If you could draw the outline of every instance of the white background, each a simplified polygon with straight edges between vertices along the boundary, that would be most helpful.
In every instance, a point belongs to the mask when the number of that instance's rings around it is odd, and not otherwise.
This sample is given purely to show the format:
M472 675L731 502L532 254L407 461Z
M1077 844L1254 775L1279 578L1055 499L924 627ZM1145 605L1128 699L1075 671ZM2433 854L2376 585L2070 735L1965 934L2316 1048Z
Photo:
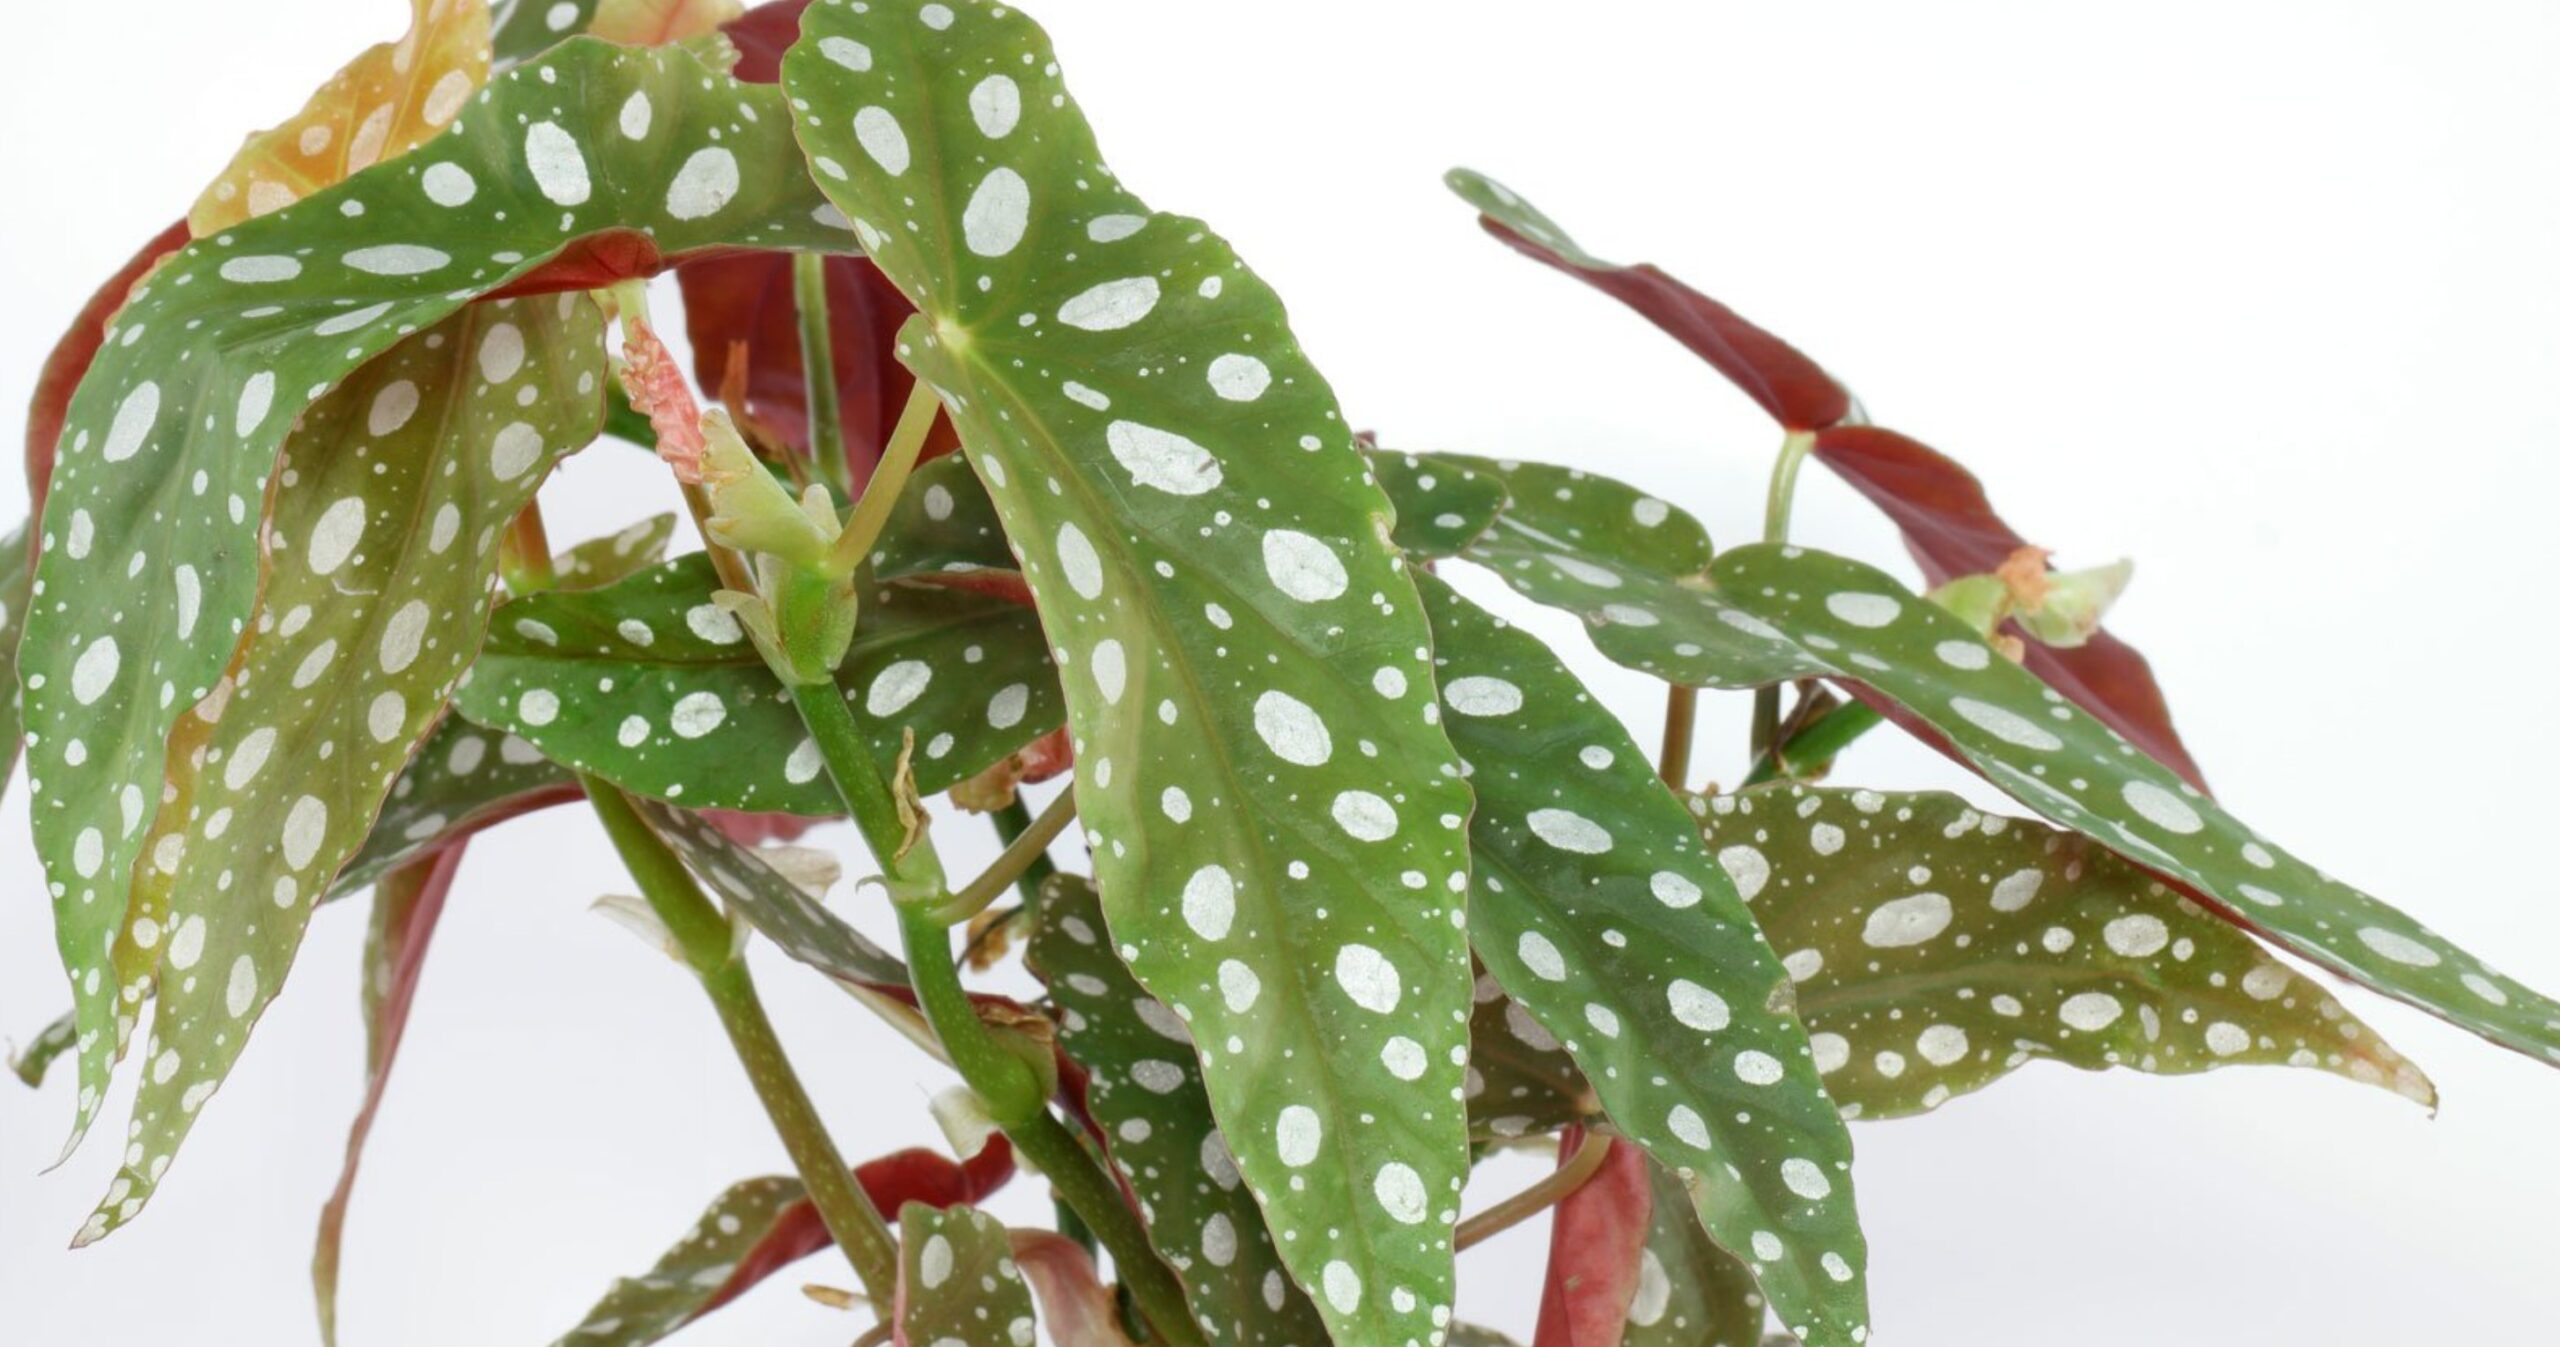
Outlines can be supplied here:
M1963 458L2022 529L2080 564L2135 555L2142 569L2115 625L2151 655L2222 798L2256 826L2547 988L2560 988L2560 890L2546 853L2560 726L2546 699L2560 369L2560 11L2538 4L1474 3L1050 0L1038 7L1121 175L1158 205L1212 219L1278 287L1353 418L1397 444L1561 460L1637 479L1701 514L1722 540L1751 536L1773 435L1746 401L1633 315L1487 241L1436 178L1459 161L1507 179L1605 255L1658 261L1797 341L1853 383L1877 417ZM2559 1319L2560 1075L2372 997L2354 1005L2435 1074L2443 1115L2316 1074L2256 1069L2174 1081L2037 1067L1929 1118L1857 1129L1877 1329L1900 1345L2548 1342ZM584 910L621 880L590 818L565 808L475 842L437 946L350 1224L343 1322L351 1345L540 1343L571 1324L614 1274L641 1269L722 1184L784 1164L709 1014L678 971ZM34 1095L0 1080L0 1342L308 1343L307 1241L359 1091L358 906L321 913L294 978L145 1220L94 1250L62 1250L112 1169L122 1103L69 1166L42 1178L71 1114L68 1072ZM12 6L13 74L0 87L1 403L22 403L42 354L95 283L187 203L244 132L286 116L331 68L403 22L397 0L126 1ZM839 996L774 962L766 990L849 1152L933 1140L923 1100L946 1082ZM0 840L0 1032L29 1035L66 1004L17 790ZM566 466L544 498L563 541L667 506L661 481L637 455L592 454ZM842 1344L860 1327L789 1289L845 1270L815 1259L685 1342ZM1462 1310L1526 1332L1540 1237L1523 1230L1466 1259ZM1891 534L1865 505L1809 468L1798 537L1904 566ZM1650 743L1659 699L1552 620L1534 618ZM1942 763L1882 736L1846 764L1862 784L1954 784ZM1730 781L1743 719L1730 698L1713 706L1701 763ZM1490 1168L1474 1201L1536 1172L1518 1160ZM961 865L985 853L980 826L960 818Z

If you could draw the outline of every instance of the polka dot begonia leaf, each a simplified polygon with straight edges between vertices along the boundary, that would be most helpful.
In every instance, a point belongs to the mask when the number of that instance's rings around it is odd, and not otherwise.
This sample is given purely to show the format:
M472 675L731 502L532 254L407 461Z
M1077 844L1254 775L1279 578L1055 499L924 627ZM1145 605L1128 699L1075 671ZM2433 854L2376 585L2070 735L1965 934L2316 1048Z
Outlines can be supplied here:
M0 540L0 790L4 790L18 757L23 726L18 677L20 645L30 602L35 558L29 542L27 526L22 525Z
M1872 566L1801 548L1758 544L1711 557L1704 533L1690 517L1625 485L1557 466L1497 464L1461 456L1415 455L1417 462L1501 477L1513 501L1463 558L1482 563L1526 596L1580 615L1605 656L1684 686L1743 689L1799 678L1828 678L1929 724L1960 759L2044 818L2081 833L2168 879L2220 916L2322 966L2535 1058L2560 1063L2560 1003L2503 975L2411 918L2270 845L2218 805L2031 674L2009 662L1959 620Z
M677 50L631 51L584 39L492 81L436 140L286 207L197 242L168 260L125 305L71 404L49 494L22 668L34 836L55 900L58 937L81 1006L83 1039L111 1040L119 988L103 982L110 939L126 922L125 887L159 806L170 734L180 716L214 689L258 599L261 516L288 429L330 389L382 352L533 269L575 239L613 228L645 229L666 254L720 244L842 248L843 220L809 185L778 91L736 85ZM102 1079L84 1085L85 1113L93 1113Z
M487 79L490 67L490 19L486 0L410 0L411 25L402 39L372 45L325 83L292 119L254 135L189 210L189 225L201 239L257 216L268 214L379 162L394 159L444 130Z
M1392 518L1323 379L1299 348L1276 295L1201 222L1154 212L1110 174L1036 24L1007 5L880 0L811 5L782 74L809 160L880 268L920 310L902 331L903 356L940 394L1020 556L1066 686L1080 816L1091 843L1110 938L1140 981L1192 1027L1213 1109L1273 1229L1283 1259L1343 1347L1403 1347L1446 1327L1455 1279L1450 1233L1465 1168L1465 790L1430 696L1429 634L1402 558L1387 541Z
M563 590L597 589L659 564L675 532L677 518L671 513L662 513L633 524L613 534L581 542L553 558L555 585Z
M797 710L741 625L711 600L720 585L706 556L694 554L601 589L531 595L501 607L486 648L456 702L464 715L523 737L555 761L595 773L632 792L686 806L829 815L842 807ZM838 677L884 770L895 766L910 731L915 739L911 767L919 789L930 794L967 778L1061 725L1065 714L1036 613L1001 598L900 582L863 586L862 620Z
M2403 1093L2432 1107L2433 1088L2416 1068L2316 984L2271 959L2248 937L2090 839L2035 822L1982 814L1957 797L1779 785L1697 800L1706 841L1749 900L1770 943L1782 952L1826 1087L1847 1117L1888 1118L1925 1111L2042 1058L2093 1070L2118 1065L2167 1075L2247 1063L2312 1066Z
M83 1235L94 1239L133 1217L284 980L312 908L371 831L375 813L436 720L480 644L500 536L557 460L592 437L601 415L602 319L582 295L476 305L385 352L305 412L285 446L262 543L264 582L257 612L213 691L180 719L171 737L165 790L142 845L113 959L118 976L117 1039L129 1033L145 983L156 975L158 1008L124 1169ZM84 1123L121 1043L83 1045ZM101 862L107 845L94 825L75 841L75 864ZM76 516L62 547L75 560L98 544L80 535Z
M1571 1052L1616 1126L1690 1181L1701 1220L1721 1245L1748 1259L1782 1320L1809 1347L1865 1341L1865 1249L1852 1190L1848 1131L1822 1088L1804 1029L1788 1010L1789 980L1735 889L1696 836L1691 818L1620 724L1545 647L1427 577L1422 590L1432 619L1446 722L1477 794L1470 932L1491 974Z
M955 455L923 463L912 473L868 560L875 574L885 577L935 576L957 578L988 570L1019 574L994 504L965 459Z
M542 756L539 750L512 734L482 727L457 714L448 714L394 783L363 845L342 871L329 896L330 901L359 891L388 869L426 851L533 808L582 797L572 772Z
M1635 1294L1628 1308L1619 1347L1762 1347L1767 1306L1745 1262L1719 1247L1700 1226L1686 1184L1659 1164L1650 1167L1653 1199L1647 1238L1639 1262Z
M574 1327L556 1339L555 1347L638 1347L662 1341L734 1292L732 1282L743 1266L755 1261L790 1232L795 1211L805 1206L805 1189L796 1179L776 1176L742 1180L721 1193L677 1242L641 1276L619 1279Z
M1490 973L1477 973L1470 1020L1470 1059L1466 1084L1471 1138L1480 1143L1504 1143L1550 1133L1570 1124L1595 1120L1603 1110L1570 1052L1524 1005L1508 996Z
M635 807L648 824L725 905L792 958L842 982L901 993L910 985L907 967L824 906L824 885L775 868L785 855L811 856L824 854L778 849L759 850L738 842L699 814L647 800L634 800Z
M1212 1117L1187 1025L1137 983L1106 942L1103 911L1090 880L1059 873L1044 883L1027 959L1049 988L1065 1052L1090 1072L1086 1106L1102 1129L1106 1153L1142 1206L1151 1243L1183 1282L1191 1308L1209 1342L1244 1347L1300 1347L1327 1341L1314 1305L1285 1274L1270 1232Z
M898 1341L940 1347L1026 1347L1035 1340L1035 1318L1030 1288L1016 1265L1008 1232L996 1219L966 1204L938 1209L911 1202L900 1211L900 1266L895 1317Z
M502 69L529 60L586 31L597 10L599 0L495 0L488 5L491 13L491 41L493 62Z

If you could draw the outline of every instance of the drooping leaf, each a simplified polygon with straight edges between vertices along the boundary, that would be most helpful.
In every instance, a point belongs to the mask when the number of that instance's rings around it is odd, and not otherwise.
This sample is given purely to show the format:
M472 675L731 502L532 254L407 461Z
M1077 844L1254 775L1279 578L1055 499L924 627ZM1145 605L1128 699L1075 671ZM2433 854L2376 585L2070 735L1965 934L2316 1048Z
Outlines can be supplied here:
M1628 1308L1622 1347L1761 1347L1766 1307L1747 1265L1715 1244L1699 1225L1685 1185L1673 1173L1657 1165L1649 1167L1653 1194L1650 1230L1639 1263L1636 1292Z
M1117 1297L1100 1281L1091 1255L1073 1241L1049 1231L1016 1229L1010 1232L1011 1251L1038 1304L1039 1326L1058 1347L1133 1347L1122 1328Z
M1490 974L1478 972L1470 1021L1469 1069L1466 1084L1471 1138L1480 1143L1501 1143L1551 1132L1600 1117L1602 1108L1571 1054L1524 1006L1509 997Z
M106 338L108 325L125 303L134 286L168 256L183 248L192 237L185 220L173 223L149 241L98 288L53 347L40 370L30 406L26 433L25 466L32 516L40 518L49 488L56 451L73 396Z
M492 15L492 61L497 68L504 69L526 61L585 31L592 19L599 0L494 0L490 7Z
M9 1064L11 1070L28 1088L40 1087L52 1061L73 1048L77 1037L76 1017L67 1012L39 1032L35 1037L11 1056Z
M552 759L602 776L631 791L686 806L824 815L842 808L789 696L737 621L711 601L719 585L707 556L696 553L598 590L530 595L501 607L490 640L456 704L475 721L522 736ZM838 676L885 768L897 761L909 730L917 740L911 764L919 790L931 794L966 778L1060 725L1064 709L1036 615L1003 599L891 582L863 588L861 625Z
M738 842L700 815L647 800L635 800L635 805L649 824L729 907L793 958L839 980L871 988L905 991L910 982L904 964L824 907L823 896L775 869L768 856Z
M1798 678L1825 678L1927 726L1952 753L2036 812L2093 839L2174 882L2213 911L2294 953L2526 1054L2560 1062L2560 1004L2504 976L2412 919L2271 846L2197 790L2027 672L2010 663L1955 618L1870 566L1796 547L1756 545L1725 553L1700 571L1691 545L1649 556L1651 534L1612 525L1610 496L1637 497L1633 489L1569 470L1522 467L1508 472L1514 503L1487 538L1510 534L1523 541L1485 542L1467 550L1527 595L1581 614L1603 653L1623 664L1693 687L1741 688ZM1527 485L1534 476L1572 491L1571 502ZM1664 505L1660 526L1695 523ZM1477 471L1501 471L1481 460L1463 460Z
M338 1278L346 1217L365 1141L381 1104L423 970L425 956L465 848L457 842L388 873L377 886L364 949L362 1007L367 1037L365 1094L350 1129L338 1182L322 1211L311 1266L323 1344L336 1344Z
M2307 1065L2396 1090L2432 1107L2434 1090L2418 1070L2319 986L2299 977L2139 867L2074 833L1979 812L1954 795L1882 793L1782 785L1700 800L1703 834L1750 898L1764 934L1784 954L1826 1087L1850 1117L1885 1118L1923 1111L2040 1058L2095 1070L2115 1065L2172 1075L2243 1063Z
M646 226L667 256L718 243L839 247L845 235L806 180L777 91L736 86L676 50L631 51L585 40L494 81L438 140L284 209L203 240L171 259L133 295L73 401L46 514L24 667L35 839L56 897L58 936L81 1008L83 1041L112 1042L110 1012L126 990L91 975L127 914L122 892L159 809L166 750L176 719L213 690L258 598L261 511L286 433L318 398L391 345L440 322L473 297L523 276L570 240L615 227ZM84 1082L82 1115L93 1115L102 1079Z
M1790 431L1814 433L1813 454L1894 520L1932 587L1956 576L1991 572L2027 542L1993 510L1978 481L1957 462L1907 436L1869 426L1845 389L1809 357L1736 313L1650 265L1622 266L1592 258L1546 215L1498 183L1467 170L1454 170L1447 179L1453 190L1480 210L1486 230L1518 251L1596 286L1634 309L1705 359ZM2028 668L2199 788L2203 779L2170 720L2164 696L2140 652L2103 631L2085 645L2066 649L2028 642Z
M34 554L24 523L0 540L0 791L4 791L9 776L13 775L21 743L23 722L18 675L19 650L32 593Z
M485 0L410 0L411 26L400 40L372 45L328 80L293 118L253 136L189 210L189 223L196 238L211 236L251 218L270 214L377 163L397 158L443 131L489 76L491 45L490 13Z
M601 320L587 299L565 296L475 306L393 348L313 405L287 442L264 542L260 611L212 693L180 721L171 741L166 791L136 872L117 960L120 986L132 990L156 965L159 1003L127 1166L85 1235L93 1239L132 1218L283 981L311 910L369 834L384 797L429 732L480 643L500 536L559 458L591 439L600 413ZM115 1045L102 1043L83 1053L83 1084L103 1082ZM91 834L89 860L105 849Z
M517 736L476 725L458 714L448 714L394 783L360 850L348 861L330 892L333 899L365 888L391 868L509 818L556 803L583 798L574 776Z
M1812 1347L1861 1341L1865 1330L1864 1242L1854 1209L1848 1132L1821 1086L1803 1028L1788 1011L1788 979L1732 883L1703 848L1682 835L1688 815L1614 717L1596 703L1550 651L1426 576L1424 584L1450 738L1470 764L1477 801L1470 928L1478 955L1504 987L1572 1053L1619 1129L1692 1179L1700 1218L1721 1244L1748 1258L1779 1314Z
M1425 1339L1450 1307L1453 1277L1449 1235L1466 1158L1460 1091L1468 978L1460 924L1467 800L1428 697L1427 632L1400 558L1385 541L1391 513L1369 478L1329 388L1300 351L1274 294L1203 224L1153 212L1109 175L1036 25L1009 6L888 1L810 7L783 74L812 164L880 267L919 308L901 353L943 397L1015 543L1066 680L1081 817L1089 829L1110 934L1141 982L1192 1025L1214 1109L1292 1270L1346 1347Z
M1211 1342L1288 1347L1325 1341L1322 1321L1305 1295L1287 1277L1260 1208L1244 1185L1226 1140L1214 1123L1187 1025L1141 986L1107 943L1103 910L1090 881L1061 872L1044 883L1027 958L1049 988L1061 1027L1061 1047L1090 1073L1087 1104L1107 1154L1147 1213L1149 1240L1182 1280L1194 1315Z
M819 1214L796 1178L771 1177L741 1181L715 1200L695 1226L644 1277L620 1280L577 1326L557 1340L558 1347L645 1347L743 1294L769 1276L832 1242ZM854 1176L875 1208L893 1220L911 1202L934 1208L980 1201L1001 1188L1015 1170L1011 1149L1000 1135L964 1165L927 1149L904 1150L858 1165Z
M955 1206L938 1210L912 1202L901 1211L900 1271L895 1319L899 1342L925 1347L1021 1347L1033 1341L1035 1320L1029 1289L1013 1259L1008 1234L1001 1223L970 1206Z
M1534 1347L1620 1347L1640 1285L1654 1201L1650 1161L1640 1147L1626 1141L1592 1137L1578 1126L1565 1134L1558 1147L1558 1166L1568 1166L1583 1147L1600 1143L1610 1148L1586 1180L1556 1204Z

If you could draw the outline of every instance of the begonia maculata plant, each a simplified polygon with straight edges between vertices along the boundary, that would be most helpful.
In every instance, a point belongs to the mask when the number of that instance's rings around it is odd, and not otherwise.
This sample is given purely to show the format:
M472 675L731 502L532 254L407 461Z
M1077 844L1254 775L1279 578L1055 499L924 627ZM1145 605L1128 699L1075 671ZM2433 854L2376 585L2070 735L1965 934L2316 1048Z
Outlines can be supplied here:
M724 1028L796 1172L743 1178L563 1342L654 1343L797 1259L831 1257L865 1342L1389 1347L1504 1339L1453 1317L1462 1251L1520 1220L1553 1221L1541 1347L1868 1342L1871 1325L1849 1126L1920 1115L2041 1059L2170 1075L2251 1063L2326 1071L2433 1105L2430 1081L2341 1003L2329 978L2414 1004L2505 1048L2560 1060L2560 1005L2260 835L2214 800L2143 658L2104 626L2126 568L2057 569L1953 459L1881 424L1811 358L1659 269L1606 262L1490 177L1448 176L1493 239L1618 300L1704 359L1770 414L1778 447L1757 541L1719 549L1669 488L1374 439L1299 347L1279 297L1206 223L1158 210L1115 177L1034 20L981 1L414 0L410 32L359 57L240 156L80 314L45 370L26 444L37 519L1 557L31 821L67 972L69 1009L16 1063L76 1074L76 1148L121 1072L136 1082L117 1173L75 1243L140 1218L287 976L317 906L367 902L368 1087L313 1264L328 1341L352 1176L438 922L475 832L601 823L640 896L604 905L686 969ZM766 1021L745 955L763 941L923 1047L918 1147L862 1163L841 1153ZM579 451L662 459L667 513L555 552L536 499L547 473ZM1556 652L1467 597L1469 586L1578 617L1600 656L1662 683L1668 733L1649 754ZM1922 582L1787 541L1794 485L1809 461L1840 476L1900 527ZM1836 784L1840 756L1869 732L1916 735L2015 806ZM1698 692L1748 693L1752 739L1721 790L1691 771ZM976 1205L1011 1180L1054 1193L1057 1229L1007 1227ZM1518 1192L1465 1191L1485 1156L1525 1147L1556 1167ZM950 872L936 838L992 825L1006 846L984 874ZM840 818L864 844L853 885L800 832ZM1037 995L991 995L981 974L1018 957ZM862 905L892 916L894 951L847 920Z

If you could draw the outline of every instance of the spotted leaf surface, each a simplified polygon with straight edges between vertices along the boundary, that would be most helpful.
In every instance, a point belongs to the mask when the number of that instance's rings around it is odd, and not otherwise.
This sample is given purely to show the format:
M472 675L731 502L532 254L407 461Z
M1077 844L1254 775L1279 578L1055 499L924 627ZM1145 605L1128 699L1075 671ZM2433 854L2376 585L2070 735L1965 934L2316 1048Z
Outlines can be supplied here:
M599 0L496 0L490 5L493 61L500 67L512 66L530 59L585 31L595 14Z
M591 439L601 414L602 321L582 296L479 304L384 353L307 411L286 445L263 544L265 583L258 614L210 697L181 720L172 741L166 792L132 885L123 984L130 989L156 953L159 1002L127 1168L92 1228L99 1235L133 1215L286 976L310 911L371 831L375 814L474 656L485 627L499 536L561 456ZM84 1084L104 1079L107 1051L84 1052Z
M2116 1065L2170 1075L2246 1063L2314 1066L2434 1103L2426 1077L2319 986L2295 974L2146 871L2074 833L1979 812L1952 795L1817 789L1790 784L1699 800L1705 839L1750 898L1765 935L1783 953L1827 1088L1849 1117L1884 1118L1924 1111L2040 1058L2095 1070Z
M196 238L210 236L252 217L269 214L382 161L399 157L448 127L489 76L491 21L486 0L410 0L411 27L400 40L372 45L324 84L292 119L254 135L191 208L188 221Z
M719 1194L690 1229L641 1276L619 1279L576 1326L556 1339L555 1347L637 1347L662 1340L727 1297L740 1270L796 1223L793 1216L805 1206L805 1192L798 1180L779 1176L743 1180Z
M0 539L0 790L14 770L23 729L18 674L19 652L32 590L34 559L25 524Z
M1746 1264L1717 1245L1700 1226L1685 1184L1673 1172L1654 1164L1649 1166L1653 1197L1648 1233L1639 1258L1634 1296L1628 1306L1621 1347L1761 1347L1766 1306Z
M642 816L726 905L793 958L841 981L901 992L910 985L906 966L824 906L824 883L810 883L776 869L772 855L739 843L703 816L650 801L634 801Z
M1927 721L1963 759L2027 807L2165 877L2240 925L2260 932L2288 950L2528 1055L2560 1063L2560 1004L2504 976L2415 920L2274 847L2185 781L2028 673L1998 656L1957 619L1864 564L1800 549L1761 544L1719 557L1710 576L1717 600L1759 623L1770 644L1797 650L1805 674L1845 679Z
M448 714L394 783L360 850L347 862L331 892L332 899L363 889L395 865L515 815L553 803L581 797L574 775L513 734L481 727L458 714Z
M642 794L688 806L829 815L842 807L795 707L739 623L711 602L719 583L706 556L696 553L595 591L540 593L507 603L458 706L473 719L526 738L549 757ZM861 625L838 676L884 769L894 765L911 730L917 743L911 764L919 789L930 794L966 778L1060 725L1064 709L1035 614L1000 598L892 582L863 588Z
M1466 1161L1461 1091L1468 982L1463 933L1465 791L1429 697L1428 630L1388 530L1391 519L1324 381L1300 350L1276 296L1201 222L1154 212L1110 175L1036 25L1009 6L886 1L811 5L782 73L812 165L882 270L921 310L904 330L905 358L940 391L1018 552L1066 682L1078 788L1112 940L1139 979L1193 1028L1214 1110L1291 1268L1345 1347L1418 1341L1446 1323L1454 1282L1449 1232Z
M1471 933L1484 965L1573 1055L1619 1129L1690 1178L1700 1218L1721 1244L1749 1258L1773 1305L1810 1347L1863 1340L1865 1328L1864 1247L1853 1200L1848 1132L1821 1086L1804 1030L1787 1010L1788 979L1732 884L1690 833L1687 813L1624 730L1545 647L1426 578L1446 722L1477 793Z
M364 1146L384 1095L422 975L425 957L464 852L459 842L386 874L376 892L363 954L362 1012L366 1033L366 1087L358 1113L351 1124L338 1182L323 1208L312 1260L313 1284L324 1344L336 1344L338 1278L346 1219Z
M1028 958L1048 986L1059 1017L1064 1051L1089 1071L1087 1107L1103 1131L1107 1153L1143 1206L1151 1242L1183 1281L1193 1313L1212 1342L1292 1347L1325 1342L1323 1324L1305 1295L1286 1277L1267 1225L1214 1122L1186 1024L1138 983L1108 945L1102 908L1090 881L1059 873L1045 883Z
M952 456L921 464L912 474L869 560L874 572L884 578L928 576L958 578L988 571L1019 576L994 504L964 458Z
M159 809L166 751L178 717L213 691L258 599L261 513L288 429L324 394L385 349L447 318L473 297L519 278L575 238L618 227L645 227L668 254L719 243L841 247L846 235L807 181L777 91L736 85L674 49L637 52L585 40L494 80L435 141L289 206L200 241L165 262L122 310L70 407L47 507L23 669L35 840L55 897L58 937L81 1004L83 1038L110 1042L117 988L92 975L127 914L122 892Z
M1472 1140L1496 1143L1553 1132L1571 1124L1597 1119L1603 1111L1573 1057L1547 1028L1519 1002L1509 997L1490 974L1478 973L1470 1022L1469 1068L1465 1085Z
M1523 254L1582 280L1639 312L1717 369L1785 428L1814 434L1812 454L1890 517L1933 587L1954 576L1989 573L2028 542L1994 510L1980 482L1957 461L1910 437L1869 424L1845 388L1802 351L1652 265L1623 266L1593 258L1549 217L1508 189L1479 174L1459 169L1448 175L1449 186L1481 211L1485 229ZM2139 650L2101 631L2076 648L2059 648L2028 641L2026 667L2198 787L2203 779L2170 719L2164 695Z
M555 581L559 588L573 590L591 589L614 583L660 563L677 524L674 514L663 513L635 523L614 534L580 543L554 558Z
M966 1205L938 1209L911 1202L901 1211L900 1272L895 1319L900 1342L945 1347L1026 1347L1035 1339L1035 1320L1030 1290L1013 1258L1007 1230L994 1218Z

